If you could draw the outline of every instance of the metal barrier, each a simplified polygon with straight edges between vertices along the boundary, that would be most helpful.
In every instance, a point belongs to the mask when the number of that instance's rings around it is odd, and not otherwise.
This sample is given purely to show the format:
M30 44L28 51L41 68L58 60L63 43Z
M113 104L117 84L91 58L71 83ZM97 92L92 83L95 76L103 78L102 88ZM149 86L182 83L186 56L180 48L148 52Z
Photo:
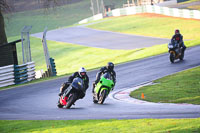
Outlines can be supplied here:
M28 62L28 63L20 65L16 65L14 66L15 70L14 69L15 77L15 84L19 84L27 82L32 80L35 79L35 66L34 62Z
M14 70L15 80L15 84L19 84L23 83L28 82L27 78L28 80L27 68L27 64L23 64L21 65L14 65Z
M131 15L141 13L153 13L165 15L169 16L185 18L200 19L200 11L198 10L179 9L175 8L162 7L154 5L155 6L150 5L147 5L143 6L139 6L123 8L115 9L108 13L108 16L114 16Z
M176 17L185 18L200 19L200 11L198 10L196 10L180 9L174 8L162 7L154 5L147 5L143 6L137 6L122 8L115 9L109 12L107 12L106 16L119 16L128 15L132 15L140 13L150 13L161 14L163 15ZM101 14L99 14L92 17L87 18L78 22L80 24L86 23L97 20L103 19L103 15Z
M1 67L0 68L0 87L3 87L16 84L21 84L32 80L35 79L35 66L34 62L28 62L28 63L20 65L12 65Z
M27 64L26 62L27 68L28 79L26 80L30 81L35 79L35 73L36 75L35 70L35 66L34 62L28 62Z
M14 81L14 69L13 65L9 65L9 66L0 67L0 87L2 87L15 84Z

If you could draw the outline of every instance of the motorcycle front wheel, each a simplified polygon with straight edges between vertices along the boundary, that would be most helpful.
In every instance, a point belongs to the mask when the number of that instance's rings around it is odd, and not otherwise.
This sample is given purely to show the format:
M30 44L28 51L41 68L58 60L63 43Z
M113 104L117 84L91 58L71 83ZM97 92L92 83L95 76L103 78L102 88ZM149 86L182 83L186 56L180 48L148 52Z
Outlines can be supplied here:
M59 108L62 108L63 106L60 102L60 97L57 104L58 109Z
M66 107L68 110L72 105L73 104L74 104L78 97L76 93L73 93L69 96Z
M95 96L93 96L93 103L98 103L98 100L96 100ZM94 95L94 94L93 94Z
M175 58L173 53L170 53L170 62L173 63L174 63Z
M107 94L107 90L104 89L100 94L98 103L101 104L103 104L105 100Z

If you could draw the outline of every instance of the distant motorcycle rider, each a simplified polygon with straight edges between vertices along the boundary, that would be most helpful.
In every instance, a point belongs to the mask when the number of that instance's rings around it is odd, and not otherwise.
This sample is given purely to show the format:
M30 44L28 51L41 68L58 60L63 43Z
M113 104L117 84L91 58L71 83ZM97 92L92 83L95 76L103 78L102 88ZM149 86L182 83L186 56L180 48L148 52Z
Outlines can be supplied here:
M68 78L68 82L63 83L62 87L61 85L59 96L63 95L64 92L69 86L72 82L74 78L78 77L82 79L83 79L85 87L85 90L87 90L89 86L89 77L87 75L86 71L84 67L81 67L78 72L76 72L71 76Z
M173 45L176 40L178 44L179 42L180 49L182 46L183 50L183 53L185 51L186 47L184 44L183 40L183 36L180 34L180 30L178 29L175 30L175 35L172 36L171 42Z
M112 62L108 62L107 65L107 66L101 68L98 73L97 73L95 82L93 84L92 94L94 91L94 89L97 83L100 81L101 75L106 74L104 73L109 72L111 75L113 79L114 83L116 83L116 74L114 70L114 64Z

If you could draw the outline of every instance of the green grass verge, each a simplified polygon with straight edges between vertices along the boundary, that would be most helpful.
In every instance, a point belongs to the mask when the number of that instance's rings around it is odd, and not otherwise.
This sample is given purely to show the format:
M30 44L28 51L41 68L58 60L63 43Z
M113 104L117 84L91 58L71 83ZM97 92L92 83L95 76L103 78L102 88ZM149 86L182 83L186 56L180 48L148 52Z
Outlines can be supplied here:
M44 28L47 26L49 30L52 29L56 29L61 27L65 27L76 23L81 20L92 16L92 12L90 9L91 5L90 0L84 0L82 1L77 3L60 6L53 8L54 9L51 8L47 10L43 9L33 10L8 14L5 14L4 17L9 19L5 19L6 27L6 31L7 37L16 36L20 35L21 29L26 25L32 25L32 28L31 33L42 32L43 32ZM120 0L117 0L113 1L105 1L105 4L113 4L117 8L122 6L124 2Z
M200 0L190 0L188 1L187 1L179 3L177 4L180 5L188 4L199 1ZM200 5L194 5L186 7L189 9L196 10L200 10Z
M18 121L2 120L0 121L0 125L1 133L14 132L18 132L22 133L33 132L37 133L38 132L54 132L87 133L111 133L109 132L116 133L122 132L125 133L133 133L131 132L138 133L146 132L150 133L154 132L179 133L185 133L200 132L200 118L195 119L154 119L122 120L114 120L116 119L110 120L74 120L62 121L64 120L56 121L37 121L39 120L33 121Z
M55 29L66 26L71 25L87 17L88 17L92 16L92 12L90 10L89 0L84 0L84 1L77 3L56 7L52 9L47 9L49 10L42 9L27 11L9 14L4 15L5 17L10 19L5 19L6 27L6 33L8 37L21 35L20 34L21 30L25 25L31 25L32 27L31 33L42 32L46 26L50 29Z
M196 68L191 69L180 72L179 73L168 76L165 77L154 81L154 83L159 83L154 85L142 87L135 91L131 92L130 96L139 99L141 99L141 93L144 93L146 102L147 101L155 102L170 103L185 103L196 104L200 104L200 67L196 67Z
M187 8L195 10L200 10L200 5L194 5L192 6L188 6Z
M192 3L193 2L200 1L198 0L189 0L187 1L178 3L179 5Z
M181 34L184 36L184 39L198 39L199 41L200 27L200 21L198 20L192 20L180 18L170 17L165 16L161 15L151 14L137 14L139 15L135 15L119 17L107 18L107 21L87 26L96 29L105 30L110 31L123 33L140 35L156 37L167 38L171 38L174 33L175 29L180 29Z
M52 41L47 41L50 55L52 57L55 59L56 67L58 75L62 75L71 73L78 70L81 66L85 67L87 70L91 70L106 65L107 62L111 61L117 64L134 60L136 60L160 54L167 52L167 44L162 45L158 45L151 47L138 49L130 50L114 50L98 48L87 47L85 46L77 45L65 43ZM35 62L36 66L36 70L40 70L41 69L46 70L45 57L44 58L43 48L41 40L33 37L31 37L31 41L32 59ZM17 49L18 51L18 56L19 62L23 63L22 62L21 49L21 45L19 44ZM200 41L191 41L185 44L188 46L193 46L197 44L200 44ZM16 37L9 40L14 40L18 38Z
M47 41L48 46L50 55L52 57L55 59L56 67L59 76L63 75L67 75L72 73L78 70L80 66L84 66L87 70L91 70L105 65L108 61L112 61L116 64L127 62L140 59L165 53L168 51L167 44L159 45L151 47L131 50L112 50L99 48L95 48L72 44L52 41ZM200 44L200 41L197 36L200 32L199 21L183 19L170 17L151 16L147 15L139 15L129 16L123 17L109 18L97 24L90 25L89 27L96 28L104 30L108 30L125 33L152 36L163 37L170 38L173 33L175 27L178 25L181 27L185 26L191 28L186 28L182 31L185 38L190 39L195 39L190 41L186 41L185 43L187 47L195 46ZM31 37L31 42L32 58L36 65L36 70L43 69L45 72L46 68L45 61L41 39L36 39L38 38ZM20 52L21 50L21 44L18 44L17 47L18 55L18 59L21 64L22 62L22 57ZM9 42L21 38L18 36L16 37L9 37ZM42 80L38 80L34 82L38 82Z
M140 59L165 53L168 51L167 44L159 45L151 47L131 50L112 50L99 48L95 48L65 43L52 41L47 41L48 46L50 55L52 57L55 59L56 67L59 76L63 75L67 75L74 72L78 70L80 66L84 66L87 70L91 70L105 65L109 61L113 61L116 65L121 63ZM199 26L196 22L200 21L178 19L178 18L152 16L152 17L147 16L143 15L135 15L133 16L120 17L114 18L110 18L105 21L101 22L98 24L91 25L90 27L95 28L99 28L105 30L111 30L111 31L127 33L134 34L138 33L140 30L140 34L155 36L158 35L158 32L163 34L162 36L160 33L158 37L164 37L169 38L173 34L174 24L180 25L188 27L197 27L195 28L187 28L189 29L188 33L182 30L184 37L190 34L190 37L187 37L189 40L192 34L195 40L187 41L185 43L187 47L194 46L200 44L200 40L195 36L199 35L200 31L198 27ZM46 68L45 61L41 39L36 39L38 38L31 37L31 44L32 56L33 60L36 64L36 70L43 69L45 72ZM21 44L17 45L18 56L19 62L22 62L22 57L20 52L21 50ZM10 37L8 41L12 41L20 38L19 36L17 37ZM135 27L135 30L131 29L131 27ZM152 27L149 30L148 27ZM152 25L150 24L152 20ZM146 21L146 24L143 22ZM167 30L171 29L172 31ZM155 28L155 30L152 29ZM166 30L166 32L163 31Z
M56 66L58 75L68 74L78 70L79 67L82 66L89 70L93 69L98 68L104 65L109 61L111 61L117 64L129 61L136 60L164 53L168 50L166 44L146 48L130 50L114 50L88 47L79 45L74 45L66 43L51 41L47 41L51 57L55 58ZM119 32L133 34L139 34L141 35L152 36L170 38L175 30L173 29L179 28L186 39L192 39L194 40L185 42L187 47L194 46L200 44L200 39L197 37L200 33L200 28L199 21L182 19L178 18L168 17L152 16L148 14L146 15L136 15L123 17L109 18L105 21L101 22L97 24L90 25L89 27L96 28L104 30L110 30L115 32ZM31 47L33 60L35 61L37 70L46 69L41 40L36 38L31 37ZM17 37L13 37L9 38L9 42L18 38ZM22 55L19 53L21 49L19 44L18 52L18 56Z

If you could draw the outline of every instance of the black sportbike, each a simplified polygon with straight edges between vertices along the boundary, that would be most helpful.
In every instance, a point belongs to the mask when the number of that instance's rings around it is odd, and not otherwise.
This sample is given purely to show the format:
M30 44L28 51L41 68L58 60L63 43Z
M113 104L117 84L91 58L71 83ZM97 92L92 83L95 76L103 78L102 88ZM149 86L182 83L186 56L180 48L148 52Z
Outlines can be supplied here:
M62 107L69 108L79 99L82 99L85 95L86 91L85 89L84 82L81 78L77 77L76 77L70 85L59 98L57 106L59 107L57 108L64 108Z
M169 58L171 63L175 63L173 62L177 59L183 60L184 56L184 52L183 47L180 47L180 44L176 41L174 41L168 44L168 46L170 55Z

